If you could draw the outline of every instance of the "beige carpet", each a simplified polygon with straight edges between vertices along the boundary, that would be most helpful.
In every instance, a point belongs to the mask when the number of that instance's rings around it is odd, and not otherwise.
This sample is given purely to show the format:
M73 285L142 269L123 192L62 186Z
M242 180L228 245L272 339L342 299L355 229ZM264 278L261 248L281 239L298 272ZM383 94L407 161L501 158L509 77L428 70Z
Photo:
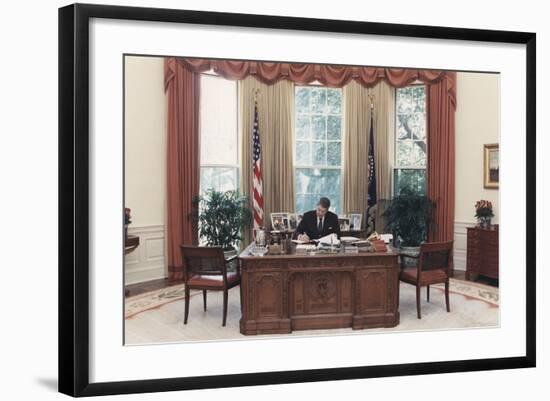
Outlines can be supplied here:
M208 292L208 309L204 313L202 303L202 296L200 292L192 292L188 325L183 325L184 302L183 297L183 284L127 298L125 304L125 345L147 344L173 342L222 340L249 338L239 333L240 308L238 287L230 290L229 298L227 325L222 328L222 292ZM451 279L451 313L445 312L444 287L440 285L431 287L430 302L426 302L426 289L422 293L422 319L417 319L416 314L415 287L401 282L400 295L400 323L396 328L371 329L367 332L413 331L483 327L494 327L499 325L499 293L498 288L461 280ZM295 331L284 336L343 334L354 332L351 328L341 329Z

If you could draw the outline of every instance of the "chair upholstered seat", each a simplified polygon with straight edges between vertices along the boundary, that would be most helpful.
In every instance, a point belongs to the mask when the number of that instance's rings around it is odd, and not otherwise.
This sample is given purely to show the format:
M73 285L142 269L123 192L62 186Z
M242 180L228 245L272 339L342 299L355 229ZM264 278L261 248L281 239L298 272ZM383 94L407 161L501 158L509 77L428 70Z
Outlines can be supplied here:
M223 275L214 275L196 274L189 278L187 284L191 287L204 287L224 289ZM240 275L235 272L227 272L227 284L229 289L234 286L240 282Z
M444 282L447 277L447 272L442 269L433 269L435 270L422 271L421 276L421 283L435 283ZM408 282L415 284L417 280L418 269L415 267L411 267L403 269L400 275L400 280Z
M427 286L427 300L429 303L430 285L438 283L445 283L445 300L447 312L450 312L449 291L449 278L451 274L450 269L453 245L453 241L440 242L425 243L420 246L420 251L418 257L414 257L417 261L416 267L406 267L404 261L407 257L411 258L411 255L402 255L401 260L402 265L399 277L400 281L416 286L416 295L417 317L421 319L421 306L420 295L421 287Z
M198 289L203 291L203 299L204 311L206 311L207 305L207 291L223 291L223 309L222 326L226 326L228 298L228 290L240 284L241 279L240 272L240 265L236 255L226 260L225 258L223 248L218 246L214 247L208 247L190 246L181 244L180 247L184 264L185 301L184 324L187 324L189 312L190 294L190 289ZM228 265L235 265L236 271L228 271Z

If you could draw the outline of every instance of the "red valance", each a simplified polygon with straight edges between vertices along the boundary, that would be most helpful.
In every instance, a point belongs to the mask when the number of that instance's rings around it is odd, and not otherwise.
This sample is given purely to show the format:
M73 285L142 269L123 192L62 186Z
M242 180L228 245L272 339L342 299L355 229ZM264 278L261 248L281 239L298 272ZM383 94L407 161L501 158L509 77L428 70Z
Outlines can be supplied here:
M195 72L202 72L212 70L217 74L227 79L236 80L241 80L250 75L254 76L260 81L269 85L284 79L292 81L298 85L302 85L317 81L326 86L333 87L342 87L353 80L366 87L374 87L379 81L384 81L393 87L405 87L418 80L426 84L435 84L447 76L447 71L400 68L389 68L311 64L226 60L203 59L197 58L176 58L177 62L181 63L189 70ZM454 91L448 94L454 99Z

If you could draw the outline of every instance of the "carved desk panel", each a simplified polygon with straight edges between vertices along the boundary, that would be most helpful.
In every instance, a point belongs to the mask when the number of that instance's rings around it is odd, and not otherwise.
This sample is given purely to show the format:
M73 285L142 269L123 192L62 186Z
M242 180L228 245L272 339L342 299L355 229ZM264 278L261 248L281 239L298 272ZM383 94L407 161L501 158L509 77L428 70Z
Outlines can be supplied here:
M259 334L288 333L294 330L319 329L351 327L355 329L382 327L394 327L399 323L398 300L398 254L393 252L383 253L339 254L295 255L293 247L287 255L268 255L261 257L250 255L250 245L240 256L242 278L241 283L241 298L242 316L240 322L240 332L249 335Z

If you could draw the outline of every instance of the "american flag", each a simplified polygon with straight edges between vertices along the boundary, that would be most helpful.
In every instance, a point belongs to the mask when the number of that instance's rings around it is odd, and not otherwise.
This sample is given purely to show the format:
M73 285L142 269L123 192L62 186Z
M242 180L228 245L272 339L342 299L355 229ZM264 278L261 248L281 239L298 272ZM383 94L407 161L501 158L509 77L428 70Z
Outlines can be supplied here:
M377 199L375 165L375 155L374 148L375 150L374 137L374 123L373 118L371 113L370 135L368 151L368 163L369 167L368 176L368 203L366 215L367 219L367 235L374 231L375 227L375 215Z
M263 226L263 206L264 202L263 195L263 185L261 165L261 149L259 133L258 112L257 107L257 103L255 103L254 110L253 139L253 210L254 228L257 229ZM254 230L254 236L256 231Z

